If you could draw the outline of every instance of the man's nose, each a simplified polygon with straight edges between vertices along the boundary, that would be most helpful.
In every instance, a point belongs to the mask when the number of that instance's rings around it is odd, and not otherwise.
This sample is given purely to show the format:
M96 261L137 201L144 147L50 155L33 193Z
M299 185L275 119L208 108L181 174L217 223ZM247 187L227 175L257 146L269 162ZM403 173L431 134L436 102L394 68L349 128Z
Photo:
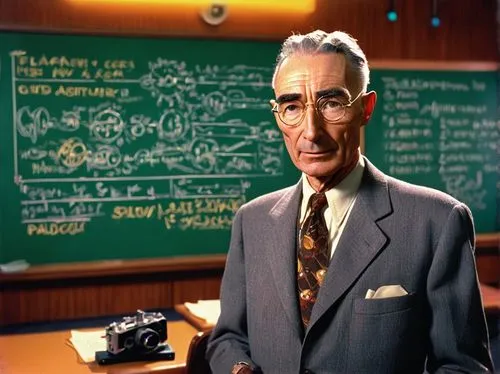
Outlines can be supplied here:
M314 105L307 105L305 114L304 123L303 137L310 141L316 141L321 134L322 130L321 118L318 115L316 109Z

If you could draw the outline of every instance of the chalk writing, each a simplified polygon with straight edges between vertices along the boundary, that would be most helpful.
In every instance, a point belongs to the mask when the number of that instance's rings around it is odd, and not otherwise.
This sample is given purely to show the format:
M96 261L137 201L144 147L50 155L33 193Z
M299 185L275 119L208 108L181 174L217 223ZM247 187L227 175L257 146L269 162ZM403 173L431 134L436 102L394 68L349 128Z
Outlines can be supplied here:
M166 229L178 229L182 230L193 229L208 230L229 229L231 225L233 216L245 201L243 198L230 198L226 199L218 198L214 199L208 198L200 199L176 201L172 201L166 204L142 205L119 205L114 207L111 218L115 220L123 220L154 219L163 221Z
M228 229L234 214L246 199L245 194L252 184L252 179L282 175L285 153L279 132L268 113L268 103L255 92L269 88L273 69L250 66L190 65L186 62L159 57L140 67L135 60L125 58L105 59L44 53L38 54L17 50L10 53L13 69L12 82L15 89L16 131L14 139L17 159L14 179L20 181L22 222L27 225L28 235L46 235L82 233L84 229L67 229L76 220L89 224L101 217L110 217L114 220L157 220L163 222L166 229ZM251 123L241 119L240 112L251 109L255 114ZM32 97L39 97L38 106L30 105ZM82 105L70 99L89 99Z
M448 73L435 73L433 78L425 79L400 75L395 73L382 73L378 78L381 84L382 112L376 117L383 123L382 144L383 155L379 158L390 174L421 184L428 182L431 187L442 189L469 205L472 209L483 210L487 207L487 198L490 202L492 197L488 195L488 190L495 190L489 183L497 179L499 128L500 123L495 120L495 110L485 102L484 98L478 99L480 94L488 91L488 81L482 81L476 77L459 81L446 78Z
M86 222L71 222L67 223L49 223L31 224L31 223L27 225L27 235L32 236L36 235L39 236L45 236L68 235L74 235L81 234L85 232L85 226Z

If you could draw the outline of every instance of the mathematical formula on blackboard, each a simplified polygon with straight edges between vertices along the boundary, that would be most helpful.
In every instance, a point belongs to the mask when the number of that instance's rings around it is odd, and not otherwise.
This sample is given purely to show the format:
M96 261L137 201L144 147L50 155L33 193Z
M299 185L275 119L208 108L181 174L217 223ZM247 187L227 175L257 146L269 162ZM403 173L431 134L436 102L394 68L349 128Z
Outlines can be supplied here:
M147 71L140 70L134 60L106 60L50 55L34 55L21 51L11 51L14 124L15 181L19 184L24 197L22 201L22 221L30 234L60 232L53 227L68 222L90 222L97 217L105 215L104 205L113 202L112 219L141 218L157 218L165 221L165 228L229 228L233 214L245 200L245 193L256 177L283 176L283 159L285 155L279 131L269 113L269 104L258 95L270 86L272 69L252 66L189 65L184 62L159 57L147 63ZM144 201L147 205L128 209L126 203ZM270 120L259 120L258 112L267 114ZM81 232L81 226L73 225L73 233ZM256 116L240 115L254 111ZM178 209L184 203L189 209ZM153 199L163 203L150 204ZM253 123L247 119L258 118Z
M377 90L379 101L373 121L366 129L366 147L368 156L386 172L401 179L439 189L448 193L467 204L472 210L481 228L491 232L496 231L496 192L498 177L498 148L500 123L496 116L496 81L494 72L398 71L390 71L380 70L373 73L373 85Z

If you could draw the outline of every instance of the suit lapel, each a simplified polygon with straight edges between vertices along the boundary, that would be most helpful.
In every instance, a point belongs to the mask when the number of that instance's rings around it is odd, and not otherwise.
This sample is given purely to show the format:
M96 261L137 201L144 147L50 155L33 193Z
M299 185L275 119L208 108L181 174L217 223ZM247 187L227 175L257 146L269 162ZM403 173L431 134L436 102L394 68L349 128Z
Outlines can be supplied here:
M376 222L392 212L385 176L365 159L365 170L356 200L330 264L325 281L320 289L316 303L313 309L308 330L312 327L317 320L341 297L358 278L364 270L373 261L375 257L383 248L388 239L378 226Z
M297 330L298 336L301 336L302 332L301 321L297 297L296 284L296 250L297 222L298 212L302 191L301 187L302 183L301 180L296 186L285 193L285 194L270 211L271 220L268 229L273 239L268 248L268 258L273 271L272 272L278 293L285 312L291 323Z

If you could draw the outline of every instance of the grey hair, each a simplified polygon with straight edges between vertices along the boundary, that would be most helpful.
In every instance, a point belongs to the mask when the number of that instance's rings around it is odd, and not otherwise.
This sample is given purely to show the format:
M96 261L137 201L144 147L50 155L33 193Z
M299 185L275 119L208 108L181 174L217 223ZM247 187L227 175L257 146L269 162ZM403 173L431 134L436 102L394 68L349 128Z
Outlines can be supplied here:
M285 59L295 54L305 54L310 55L318 53L339 53L345 56L352 69L358 73L362 87L363 92L366 92L369 81L369 75L370 73L366 56L357 43L357 40L346 33L341 31L336 31L331 33L327 33L321 30L317 30L304 35L299 34L288 37L283 43L277 59L272 81L272 87L275 88L275 81L280 67Z

